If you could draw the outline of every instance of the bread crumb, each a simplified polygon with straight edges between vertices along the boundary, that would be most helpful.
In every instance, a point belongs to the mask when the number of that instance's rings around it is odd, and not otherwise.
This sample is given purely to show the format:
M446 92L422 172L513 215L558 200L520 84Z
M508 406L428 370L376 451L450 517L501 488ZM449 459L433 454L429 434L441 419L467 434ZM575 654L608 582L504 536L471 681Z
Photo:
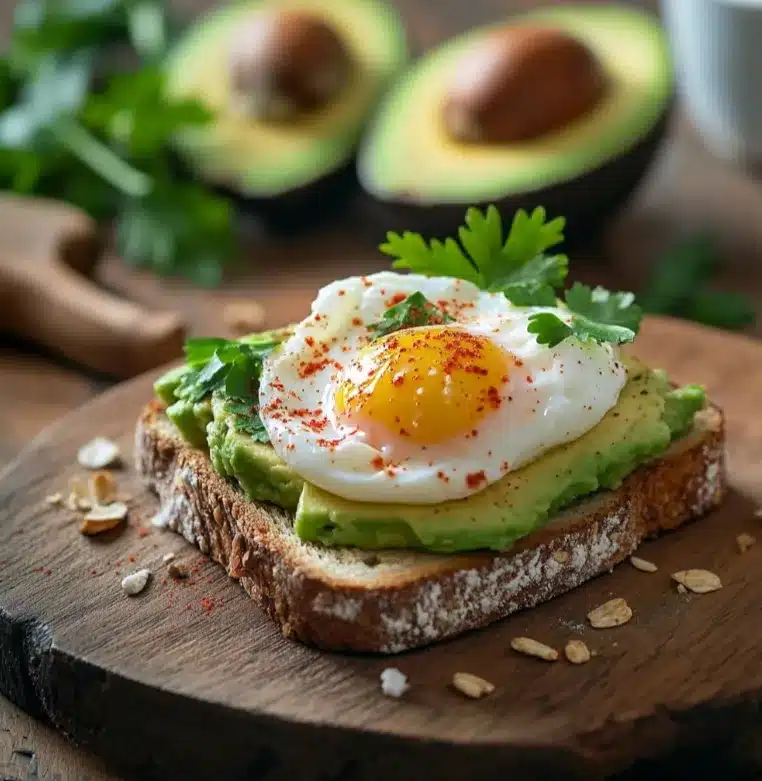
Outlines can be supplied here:
M455 689L466 696L474 699L478 699L490 694L495 690L495 686L490 682L478 676L469 673L461 672L457 672L453 677L452 684Z
M380 675L381 686L381 690L383 694L390 697L399 698L409 689L409 683L406 675L396 668L385 668Z
M744 553L752 547L756 542L756 538L752 535L748 533L740 533L736 538L737 543L740 553Z
M142 569L123 578L121 585L124 591L130 596L134 596L140 593L145 589L151 574L150 570L146 569Z
M168 574L174 579L179 580L187 578L189 574L187 567L181 563L173 561L169 563L168 570Z
M626 624L632 617L634 613L624 598L615 598L599 606L588 613L588 619L592 627L598 629L611 628Z
M63 495L59 492L54 493L45 497L45 504L52 506L60 506L63 501Z
M677 588L677 592L682 595L686 594L688 590L687 589L682 583L678 583Z
M175 554L173 552L169 552L163 555L162 559L163 563L167 563L171 561L175 558Z
M78 463L86 469L95 470L103 469L117 462L121 456L119 446L111 440L101 437L97 437L89 442L78 450L77 457Z
M631 556L630 559L632 566L641 571L651 573L656 572L658 569L657 565L649 561L636 556Z
M564 650L565 655L568 661L574 664L583 664L589 661L591 657L591 652L583 641L576 639L571 639L566 644Z
M678 583L694 593L701 594L707 593L718 590L723 587L720 578L714 573L707 570L699 569L690 569L673 573L672 578Z
M536 657L548 661L553 661L557 660L559 655L557 650L547 645L527 637L515 637L510 642L511 648L517 652Z

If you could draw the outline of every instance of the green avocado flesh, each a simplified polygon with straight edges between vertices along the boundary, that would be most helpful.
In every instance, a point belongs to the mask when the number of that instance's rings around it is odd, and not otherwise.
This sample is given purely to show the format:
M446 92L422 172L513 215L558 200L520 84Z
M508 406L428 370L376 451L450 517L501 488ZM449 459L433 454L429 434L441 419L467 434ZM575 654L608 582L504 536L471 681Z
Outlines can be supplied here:
M394 9L380 0L248 0L217 10L196 24L174 51L167 64L168 90L173 97L196 97L215 112L215 121L210 125L184 133L178 140L179 149L188 165L204 179L250 197L273 197L306 185L340 168L351 159L362 129L389 81L405 64L407 56L404 28ZM231 37L253 14L274 9L303 9L318 13L342 35L354 63L353 75L348 85L325 107L289 123L272 123L246 117L236 110L229 75L229 52Z
M608 78L608 89L602 101L590 112L556 132L525 142L502 145L463 144L449 138L442 124L440 110L459 59L481 36L504 23L471 31L448 42L419 60L386 96L364 140L358 158L358 174L365 190L382 200L437 204L482 202L514 194L533 192L580 176L627 152L655 126L666 111L673 89L672 67L665 35L657 20L638 9L619 5L563 5L520 16L506 23L524 24L547 23L566 31L588 45L600 62Z
M672 389L664 372L652 371L633 358L624 357L629 377L618 401L598 425L577 440L554 449L469 498L432 505L364 503L342 499L300 479L277 455L270 445L257 442L234 426L236 417L223 396L215 394L212 399L192 404L174 397L183 370L174 370L156 382L156 394L170 404L166 412L188 443L207 449L216 472L235 481L250 500L270 502L295 512L294 531L303 540L331 546L351 546L370 549L407 548L446 552L505 548L545 524L559 510L600 489L614 488L641 463L663 454L670 442L690 430L696 412L705 405L705 393L698 385Z

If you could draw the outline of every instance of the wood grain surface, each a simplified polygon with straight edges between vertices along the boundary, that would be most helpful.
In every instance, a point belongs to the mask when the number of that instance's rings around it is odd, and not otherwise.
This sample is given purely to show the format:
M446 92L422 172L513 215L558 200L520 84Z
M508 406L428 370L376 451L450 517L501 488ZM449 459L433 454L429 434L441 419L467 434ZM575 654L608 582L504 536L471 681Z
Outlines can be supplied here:
M591 248L574 259L575 276L613 286L638 285L649 263L678 238L698 230L709 229L718 239L725 263L720 282L721 287L745 289L762 304L762 275L759 248L762 244L762 188L751 177L709 156L687 120L679 116L654 169L627 210L606 229L601 246ZM98 280L106 288L152 308L174 307L189 323L193 333L224 333L221 302L255 295L267 304L268 325L275 325L303 315L317 285L341 273L377 268L380 262L373 249L374 240L357 229L350 204L338 220L307 237L280 238L276 243L255 232L248 236L245 271L216 294L208 295L179 282L161 281L126 268L117 258L108 258L98 272ZM44 427L108 387L109 383L32 346L4 337L0 339L0 466L8 462ZM43 723L26 715L0 696L0 778L38 781L111 781L115 778L84 750L78 750ZM534 0L469 0L398 0L419 50L435 44L450 33L523 6L538 5ZM188 16L213 3L209 0L175 0L174 5ZM706 777L730 777L730 772L700 754L696 762L706 768ZM1 2L0 7L0 37L7 33L14 2ZM651 767L638 767L631 778L657 778ZM731 433L733 469L738 464L735 435ZM753 460L740 459L748 468L748 480L753 481ZM739 738L738 745L753 744L754 734ZM749 331L758 337L762 332L762 323ZM709 355L707 344L696 348ZM743 668L746 658L736 661Z
M418 778L424 767L441 779L492 779L510 773L514 779L598 778L649 758L675 779L700 769L691 759L710 738L712 757L737 770L758 760L745 749L758 727L751 715L762 692L762 650L748 624L761 597L762 544L741 556L735 543L738 533L762 534L754 509L762 494L758 479L762 450L757 403L762 390L762 346L753 341L672 321L649 321L636 350L652 364L666 366L677 381L701 380L727 412L732 488L729 500L713 516L644 546L643 556L659 564L659 572L647 575L627 565L546 605L460 639L390 660L323 653L286 641L234 583L175 535L150 528L156 503L136 482L128 465L119 473L120 489L133 496L128 528L99 540L81 537L70 512L45 506L43 499L81 471L75 460L76 448L95 434L119 439L129 466L134 419L151 394L150 376L117 388L43 433L0 480L0 645L15 664L0 671L2 686L27 710L42 716L140 778L382 779ZM545 663L510 652L509 643L520 634L560 647L572 636L582 637L599 655L584 667ZM589 609L616 596L626 597L635 612L635 620L617 630L595 631L585 625ZM725 588L707 596L679 596L669 573L693 566L719 573ZM447 687L454 671L481 674L499 687L491 698L467 702ZM409 696L399 702L381 696L377 676L390 663L402 668L414 685ZM119 587L121 576L143 566L155 572L147 592L132 600ZM169 550L192 567L191 577L180 584L169 579L160 559Z

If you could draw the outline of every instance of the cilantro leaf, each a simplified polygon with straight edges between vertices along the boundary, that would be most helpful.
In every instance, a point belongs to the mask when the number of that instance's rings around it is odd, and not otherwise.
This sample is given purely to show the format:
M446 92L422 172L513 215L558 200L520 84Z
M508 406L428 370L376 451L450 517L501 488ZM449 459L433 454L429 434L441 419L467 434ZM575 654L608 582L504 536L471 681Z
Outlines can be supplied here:
M381 321L369 326L369 330L375 332L375 338L379 338L403 329L452 322L453 318L448 315L419 292L415 292L398 304L388 308L384 313Z
M539 206L530 215L522 209L515 214L508 236L504 240L501 216L496 207L492 204L484 212L477 208L468 209L463 226L458 231L460 245L453 239L425 241L419 234L407 232L401 235L394 233L387 234L387 242L380 247L381 251L396 258L394 266L433 276L451 276L469 281L484 289L504 293L511 302L520 306L546 306L555 304L555 289L561 286L566 276L568 261L565 255L544 255L545 251L563 241L564 218L547 221L545 210Z
M444 243L436 239L428 243L418 233L406 232L401 235L390 231L387 235L387 241L379 247L380 251L395 258L393 268L402 268L430 276L450 276L479 284L480 278L476 269L453 239L447 239Z
M256 442L267 444L270 442L269 435L259 414L259 408L244 401L231 399L228 403L228 409L235 415L234 422L234 428L238 431L248 434Z
M638 330L642 316L642 309L634 303L634 294L625 292L611 293L600 286L593 289L576 282L565 294L565 302L570 314L569 322L565 322L553 312L536 313L530 316L528 330L536 335L538 343L553 347L570 336L574 336L583 341L607 342L618 344L632 342Z
M204 366L214 355L217 349L233 343L233 341L222 338L193 338L186 340L184 347L186 362L191 368L199 368Z

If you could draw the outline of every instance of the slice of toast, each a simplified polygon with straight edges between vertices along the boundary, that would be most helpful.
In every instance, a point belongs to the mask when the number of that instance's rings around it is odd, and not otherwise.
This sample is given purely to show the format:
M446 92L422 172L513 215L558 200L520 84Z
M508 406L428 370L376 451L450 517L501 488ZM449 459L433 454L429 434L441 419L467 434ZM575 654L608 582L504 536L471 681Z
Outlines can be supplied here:
M711 406L698 414L691 433L674 443L662 458L638 469L616 490L599 493L560 514L557 518L504 553L434 554L402 551L371 551L325 547L301 541L292 530L292 516L276 507L249 502L240 491L213 470L207 454L185 444L157 401L147 405L137 425L135 454L138 473L161 500L161 520L221 565L280 626L286 636L326 649L393 653L428 644L482 626L559 595L608 570L631 554L645 538L699 517L721 501L725 488L723 417L719 409Z

